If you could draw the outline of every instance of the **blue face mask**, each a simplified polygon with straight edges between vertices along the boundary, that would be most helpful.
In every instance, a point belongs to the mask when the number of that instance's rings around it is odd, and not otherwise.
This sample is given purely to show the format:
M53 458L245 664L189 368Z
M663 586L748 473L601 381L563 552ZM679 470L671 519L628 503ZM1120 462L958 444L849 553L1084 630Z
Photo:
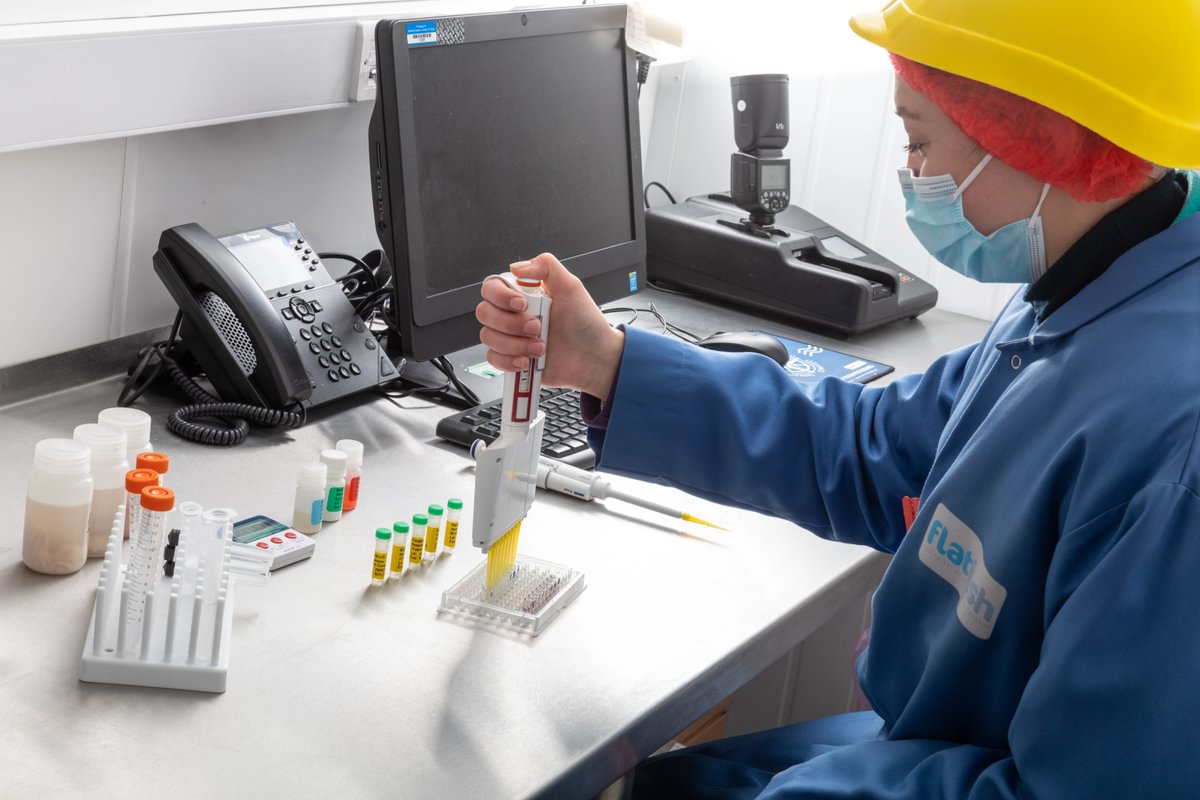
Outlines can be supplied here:
M962 194L993 158L989 153L972 171L959 188L951 175L916 178L908 168L899 169L899 178L906 205L906 221L917 239L938 261L965 276L981 282L1032 283L1046 271L1046 258L1040 210L1050 188L1048 183L1043 186L1042 193L1031 217L1005 225L986 237L964 217Z

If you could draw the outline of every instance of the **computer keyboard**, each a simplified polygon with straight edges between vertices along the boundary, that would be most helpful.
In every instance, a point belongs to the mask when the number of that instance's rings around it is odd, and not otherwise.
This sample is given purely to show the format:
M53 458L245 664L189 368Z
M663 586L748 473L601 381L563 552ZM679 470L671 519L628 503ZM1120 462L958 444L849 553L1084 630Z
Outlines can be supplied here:
M595 465L595 455L586 443L586 427L580 415L578 392L573 390L541 388L539 405L546 417L541 453L577 467L589 469ZM443 418L437 423L436 434L444 440L467 447L480 438L490 445L499 435L502 400L497 400Z

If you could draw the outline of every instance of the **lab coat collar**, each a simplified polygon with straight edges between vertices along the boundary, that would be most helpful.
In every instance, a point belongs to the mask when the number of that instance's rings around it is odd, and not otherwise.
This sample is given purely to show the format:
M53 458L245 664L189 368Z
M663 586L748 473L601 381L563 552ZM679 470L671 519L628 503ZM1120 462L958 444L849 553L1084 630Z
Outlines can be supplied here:
M1200 214L1192 214L1161 233L1135 246L1118 258L1104 273L1082 289L1079 293L1031 331L1030 342L1036 343L1066 335L1102 316L1143 290L1179 270L1200 264ZM1196 194L1194 185L1189 195Z

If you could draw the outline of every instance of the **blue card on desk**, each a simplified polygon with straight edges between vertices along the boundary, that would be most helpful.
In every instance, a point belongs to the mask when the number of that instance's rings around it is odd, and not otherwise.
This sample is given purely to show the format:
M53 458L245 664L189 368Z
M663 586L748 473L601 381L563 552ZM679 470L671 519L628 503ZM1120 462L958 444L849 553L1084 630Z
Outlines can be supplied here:
M815 383L827 377L835 377L851 382L866 383L893 371L893 366L861 358L822 346L770 334L787 346L790 357L785 369L798 384Z

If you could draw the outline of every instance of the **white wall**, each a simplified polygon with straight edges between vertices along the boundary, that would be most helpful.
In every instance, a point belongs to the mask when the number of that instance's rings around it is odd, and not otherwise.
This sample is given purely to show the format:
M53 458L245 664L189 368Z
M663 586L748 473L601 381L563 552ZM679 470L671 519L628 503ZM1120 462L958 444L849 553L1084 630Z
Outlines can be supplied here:
M217 234L293 219L320 248L360 254L378 246L371 223L366 156L367 103L255 120L0 153L0 239L4 244L8 329L23 332L0 351L0 368L170 323L174 307L152 271L150 259L162 228L194 220ZM893 169L901 163L902 132L890 111L890 75L883 53L857 40L845 26L847 0L762 0L752 5L683 4L660 0L650 10L673 15L686 26L689 63L656 66L642 99L645 179L662 181L679 197L727 188L729 153L733 150L728 77L751 72L777 71L790 73L794 197L798 203L940 287L940 307L987 318L1010 293L1009 287L981 288L932 263L907 232ZM46 114L54 113L55 97L45 97Z
M5 245L6 302L11 330L23 332L0 351L0 368L170 323L175 306L152 270L151 258L162 229L194 220L217 235L292 219L320 249L361 254L378 247L372 221L366 150L369 104L143 136L75 144L0 154L0 239Z

